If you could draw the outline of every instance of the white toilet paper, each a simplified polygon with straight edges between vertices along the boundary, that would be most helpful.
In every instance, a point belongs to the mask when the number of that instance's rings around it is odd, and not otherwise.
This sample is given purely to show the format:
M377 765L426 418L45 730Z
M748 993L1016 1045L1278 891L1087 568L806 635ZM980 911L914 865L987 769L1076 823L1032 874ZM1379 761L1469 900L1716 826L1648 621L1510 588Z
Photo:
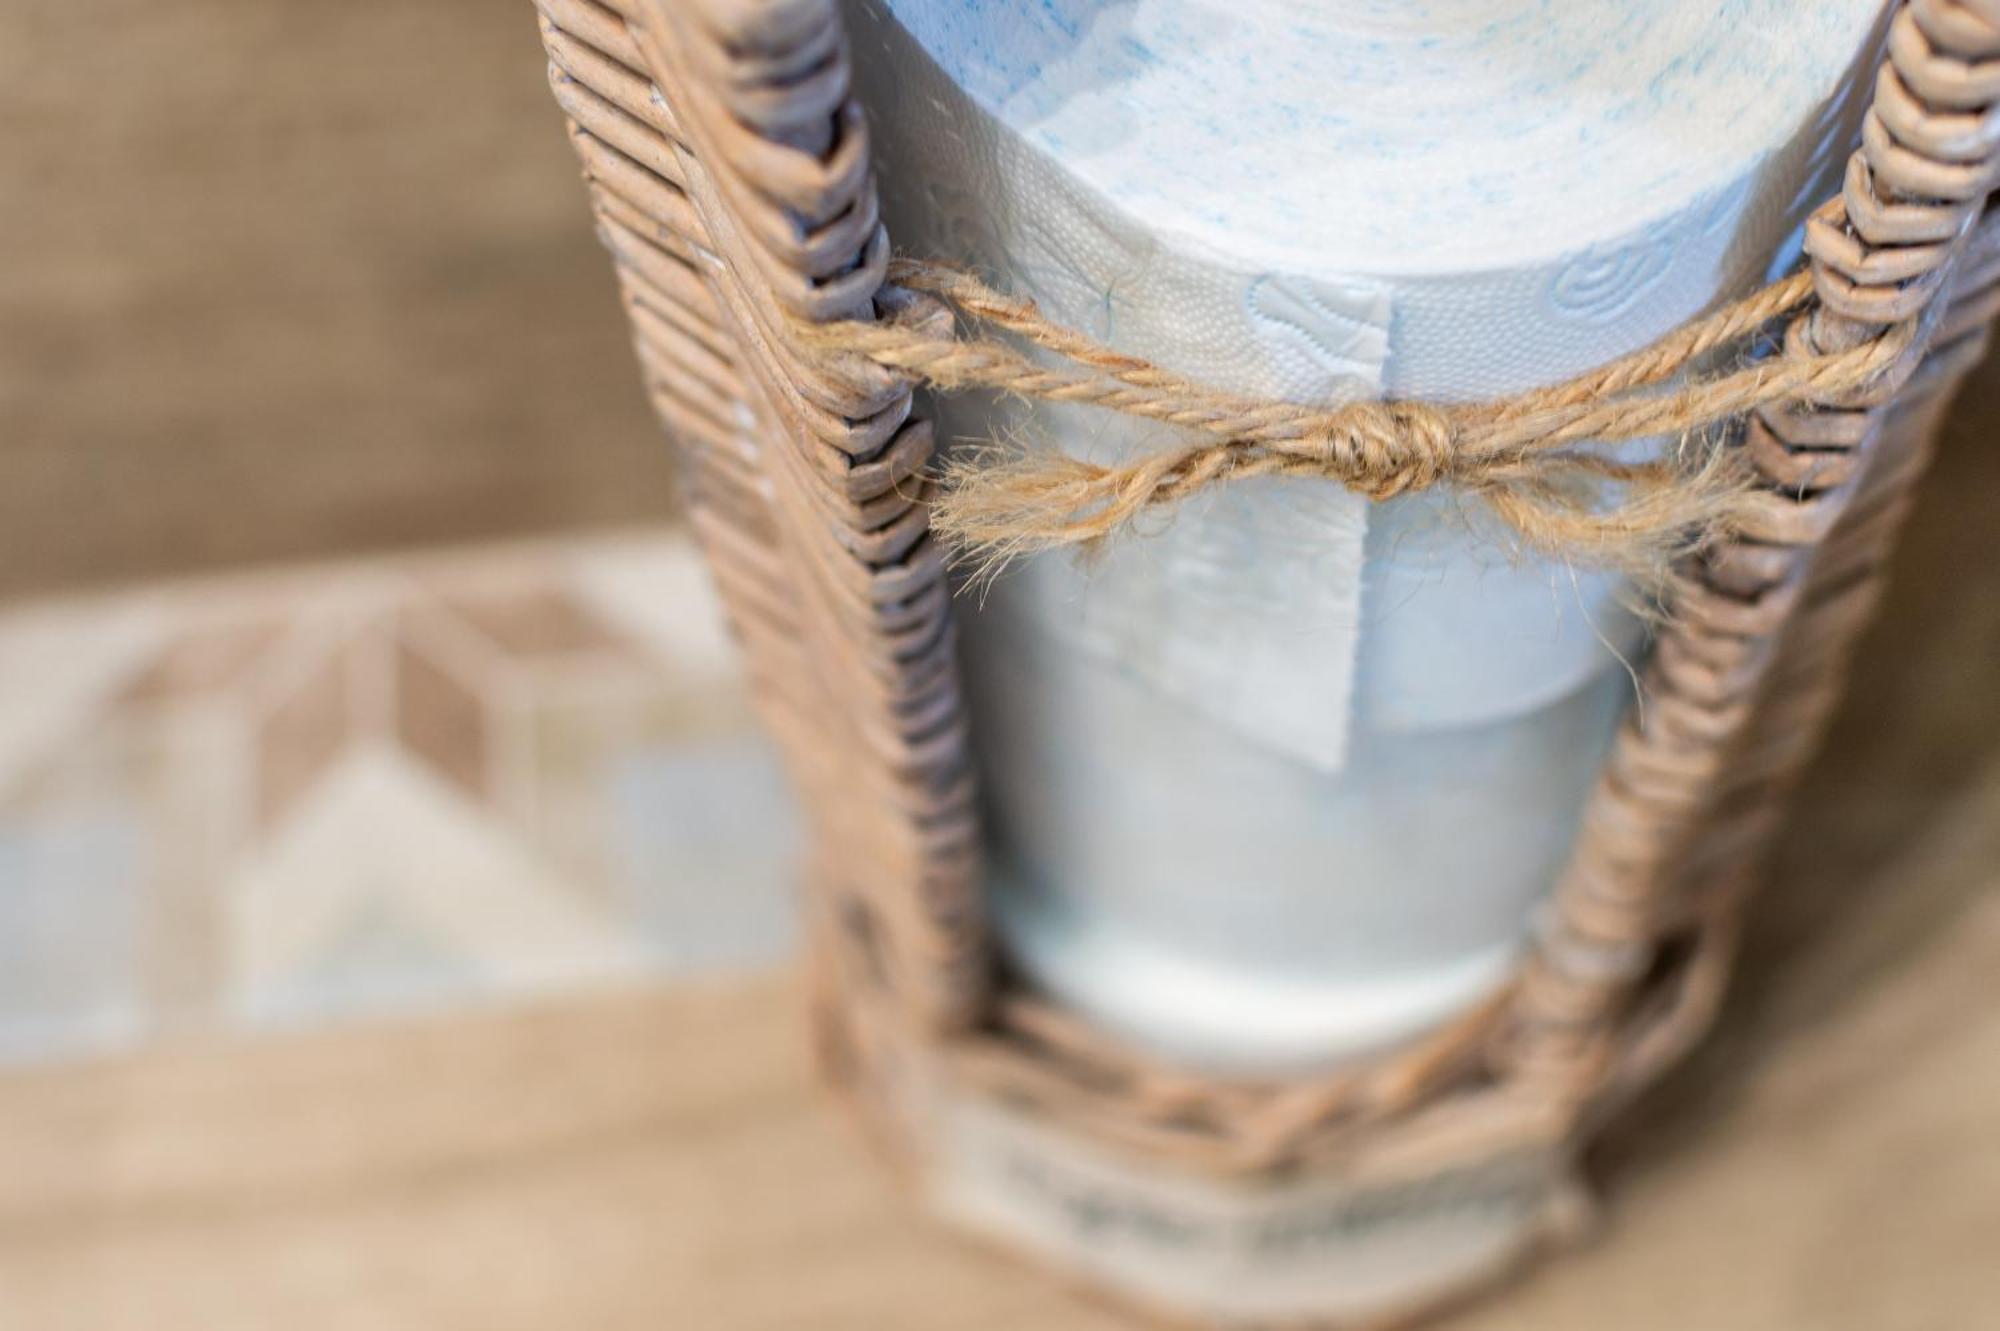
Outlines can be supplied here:
M1313 4L1274 0L889 0L856 0L857 61L875 124L891 226L904 247L981 264L1069 324L1216 386L1314 401L1374 393L1468 398L1546 383L1636 347L1760 277L1813 204L1833 188L1866 88L1858 70L1883 0L1366 0ZM975 711L996 830L1000 923L1026 969L1082 1012L1189 1062L1254 1071L1317 1063L1407 1035L1475 996L1503 971L1561 854L1641 632L1607 579L1511 558L1447 493L1373 506L1323 483L1265 481L1202 497L1150 536L1117 542L1093 565L1043 557L1009 573L967 625ZM944 420L963 434L1024 428L1085 456L1157 446L1157 428L1084 410L953 403Z
M864 24L863 41L886 44L893 73L867 89L895 172L887 182L903 243L985 265L1068 323L1219 387L1318 401L1365 393L1477 398L1552 381L1642 344L1755 278L1824 187L1848 139L1853 104L1827 101L1865 42L1882 0L1725 0L1355 0L1331 5L1275 0L892 0L896 23ZM1046 560L1051 627L1143 669L1159 686L1259 739L1330 768L1343 754L1352 710L1392 726L1493 720L1577 686L1639 636L1600 580L1513 566L1504 552L1472 579L1454 510L1433 500L1402 505L1373 556L1409 572L1385 582L1361 645L1457 618L1462 597L1422 584L1439 581L1549 630L1486 646L1492 670L1417 681L1399 664L1392 697L1374 697L1368 668L1352 700L1363 502L1325 487L1286 502L1286 524L1320 527L1314 577L1269 586L1241 555L1269 547L1261 503L1219 497L1148 542L1111 551L1095 576L1107 588L1153 579L1199 623L1221 570L1237 606L1259 605L1288 670L1316 681L1310 707L1293 690L1243 684L1267 675L1238 639L1190 648L1180 627L1121 611L1129 590L1100 594ZM1074 451L1109 455L1157 443L1158 431L1084 411L1039 416ZM909 58L909 35L936 61Z
M1797 168L1765 176L1772 154L1821 146L1807 126L1863 46L1883 4L1875 0L1333 0L889 0L896 17L979 107L1061 175L1036 175L1034 192L1008 189L996 231L1031 223L1073 256L1085 285L1115 302L1159 308L1178 369L1233 384L1269 377L1267 338L1208 337L1157 293L1116 285L1089 236L1132 219L1170 251L1231 274L1217 324L1319 323L1310 307L1326 296L1347 316L1354 282L1386 284L1395 308L1392 392L1463 395L1503 392L1590 366L1648 322L1672 325L1711 301L1724 252L1737 241L1757 267L1796 213ZM1010 150L966 142L978 127L930 127L1011 174ZM1294 364L1277 375L1277 392L1313 389L1315 376ZM999 192L978 190L981 213Z

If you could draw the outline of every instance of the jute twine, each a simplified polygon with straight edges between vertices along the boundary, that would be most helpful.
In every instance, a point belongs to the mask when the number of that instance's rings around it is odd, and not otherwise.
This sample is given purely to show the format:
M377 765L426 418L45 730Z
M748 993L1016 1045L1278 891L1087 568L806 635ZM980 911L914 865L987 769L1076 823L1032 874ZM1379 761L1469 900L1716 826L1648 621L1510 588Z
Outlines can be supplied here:
M1660 569L1668 555L1727 531L1744 511L1754 483L1716 427L1773 403L1834 403L1890 373L1918 337L1914 320L1834 355L1778 355L1705 375L1681 377L1714 353L1742 346L1778 317L1803 309L1814 296L1809 274L1786 277L1621 359L1547 388L1471 405L1376 399L1314 406L1209 389L1052 322L1030 301L1001 294L962 267L900 258L889 265L889 282L938 297L966 326L1012 333L1014 342L944 327L922 315L798 326L801 340L830 356L855 355L943 391L992 390L1043 401L1086 404L1180 428L1179 441L1116 466L1083 461L1051 448L977 448L946 462L931 525L950 545L991 572L1021 553L1099 542L1140 518L1237 479L1269 475L1321 478L1377 501L1447 485L1476 496L1531 549L1573 561L1640 572ZM1658 436L1679 437L1680 446L1639 461L1615 457L1616 444Z

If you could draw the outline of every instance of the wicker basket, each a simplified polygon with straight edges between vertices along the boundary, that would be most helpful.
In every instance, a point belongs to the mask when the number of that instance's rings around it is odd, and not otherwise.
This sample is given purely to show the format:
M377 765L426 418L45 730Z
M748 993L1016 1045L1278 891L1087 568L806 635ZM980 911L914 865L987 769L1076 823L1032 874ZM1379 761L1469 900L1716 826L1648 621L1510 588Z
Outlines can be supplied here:
M984 935L972 761L954 661L951 597L923 499L933 434L896 376L839 369L797 342L792 322L921 315L920 298L882 284L890 243L878 218L866 120L850 94L845 36L835 0L538 0L553 79L620 280L647 386L689 475L693 519L812 826L811 913L817 1015L827 1069L915 1180L938 1168L940 1135L968 1104L1054 1125L1133 1167L1274 1187L1328 1179L1363 1199L1468 1176L1480 1198L1533 1213L1521 1240L1463 1265L1452 1286L1483 1277L1569 1231L1577 1213L1567 1165L1600 1123L1683 1052L1714 1016L1743 907L1786 801L1826 724L1952 387L1982 352L2000 278L2000 228L1986 222L2000 104L2000 0L1909 0L1895 16L1878 91L1841 195L1815 214L1807 241L1819 302L1787 331L1793 350L1836 351L1922 310L1935 315L1927 355L1885 390L1836 410L1768 409L1744 424L1742 447L1766 485L1749 529L1680 570L1644 687L1649 706L1621 730L1534 948L1495 1001L1393 1055L1304 1084L1212 1083L1151 1063L1005 980Z

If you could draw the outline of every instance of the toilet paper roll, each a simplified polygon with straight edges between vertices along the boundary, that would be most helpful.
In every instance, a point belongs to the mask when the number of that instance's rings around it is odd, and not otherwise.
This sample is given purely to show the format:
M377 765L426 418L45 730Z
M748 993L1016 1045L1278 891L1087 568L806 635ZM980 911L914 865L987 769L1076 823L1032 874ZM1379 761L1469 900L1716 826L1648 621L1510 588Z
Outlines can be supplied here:
M903 245L983 265L1067 324L1218 387L1318 402L1365 394L1471 399L1550 382L1643 344L1759 278L1813 204L1834 187L1866 85L1851 77L1883 0L1726 0L1359 0L1310 6L1290 0L891 0L862 0L857 28L888 174L884 185ZM1642 636L1609 580L1518 559L1488 531L1473 536L1451 497L1407 500L1381 510L1366 556L1379 570L1361 604L1365 503L1325 485L1280 501L1279 481L1199 502L1148 540L1121 542L1086 574L1043 560L1019 594L1040 604L1052 630L1145 671L1159 688L1268 744L1328 768L1339 766L1352 725L1416 729L1494 721L1579 687ZM1097 458L1159 445L1158 429L1077 409L1038 410L1032 432ZM1459 625L1482 617L1532 627L1479 645L1482 669L1411 667ZM1262 633L1204 634L1218 616L1239 625L1258 606ZM1016 426L1006 410L961 424L971 434ZM1274 557L1278 545L1311 552L1309 578Z
M1390 1044L1444 1020L1506 979L1535 906L1559 871L1616 721L1632 698L1628 680L1612 670L1546 708L1483 726L1420 734L1357 734L1351 764L1332 774L1282 760L1199 711L1164 719L1156 696L1125 669L1048 637L1010 603L988 611L986 650L967 663L991 801L994 859L988 874L996 925L1020 964L1054 998L1122 1037L1215 1073L1254 1075L1303 1072Z
M1572 373L1710 303L1735 251L1736 277L1758 270L1801 210L1802 164L1829 147L1821 114L1881 15L1881 0L1371 0L888 0L893 14L979 112L979 124L941 113L892 118L942 151L935 163L971 194L957 224L992 229L996 259L1012 255L1024 226L1042 233L1095 299L1124 308L1127 333L1154 341L1174 368L1224 384L1301 396L1318 389L1317 358L1296 345L1271 364L1275 327L1349 313L1358 290L1389 295L1395 311L1388 389L1402 395L1466 396L1505 392ZM1206 274L1159 293L1118 283L1114 261L1128 223ZM1330 350L1376 362L1376 329ZM976 159L998 174L966 177L944 158ZM1181 303L1195 286L1213 291L1192 312ZM1022 149L1054 170L1015 161Z
M1546 382L1630 350L1756 280L1839 173L1881 0L1670 2L1663 0L1350 0L1343 4L892 0L907 29L873 0L856 0L857 65L874 118L890 225L904 246L981 264L1068 324L1217 386L1315 401L1366 393L1473 397ZM1636 654L1642 632L1609 579L1518 559L1448 492L1372 506L1327 484L1272 479L1229 487L1085 561L1025 560L966 608L967 678L990 808L995 921L1019 968L1072 1009L1173 1060L1227 1074L1296 1074L1407 1038L1488 992L1508 970L1567 848L1581 802L1630 689L1618 659ZM1116 457L1159 445L1157 428L1089 410L951 399L941 405L948 433L1028 432L1083 456Z

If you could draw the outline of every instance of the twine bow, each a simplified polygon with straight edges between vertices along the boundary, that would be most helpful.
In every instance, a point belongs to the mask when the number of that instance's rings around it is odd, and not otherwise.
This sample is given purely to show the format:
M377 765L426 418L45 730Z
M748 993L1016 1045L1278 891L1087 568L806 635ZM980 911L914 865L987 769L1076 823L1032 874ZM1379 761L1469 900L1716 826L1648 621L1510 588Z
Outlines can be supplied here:
M1234 480L1273 475L1323 478L1376 501L1447 485L1477 496L1533 550L1596 565L1656 571L1672 553L1729 529L1749 501L1753 480L1712 428L1772 403L1833 403L1890 373L1917 342L1915 321L1890 326L1874 339L1830 355L1786 354L1672 384L1705 356L1740 343L1813 299L1809 274L1789 276L1626 357L1553 386L1483 403L1456 405L1377 399L1318 407L1213 390L1105 346L1045 318L1032 301L1003 296L960 267L901 258L890 263L888 281L938 298L966 325L1002 330L1032 348L938 326L937 320L898 312L880 321L798 325L801 340L834 358L852 354L943 391L993 390L1050 402L1083 403L1180 428L1196 437L1117 465L1090 463L1052 449L977 448L948 461L931 524L951 545L993 571L1020 553L1100 541L1146 514ZM1650 460L1619 459L1613 445L1655 436L1679 436L1682 446Z

